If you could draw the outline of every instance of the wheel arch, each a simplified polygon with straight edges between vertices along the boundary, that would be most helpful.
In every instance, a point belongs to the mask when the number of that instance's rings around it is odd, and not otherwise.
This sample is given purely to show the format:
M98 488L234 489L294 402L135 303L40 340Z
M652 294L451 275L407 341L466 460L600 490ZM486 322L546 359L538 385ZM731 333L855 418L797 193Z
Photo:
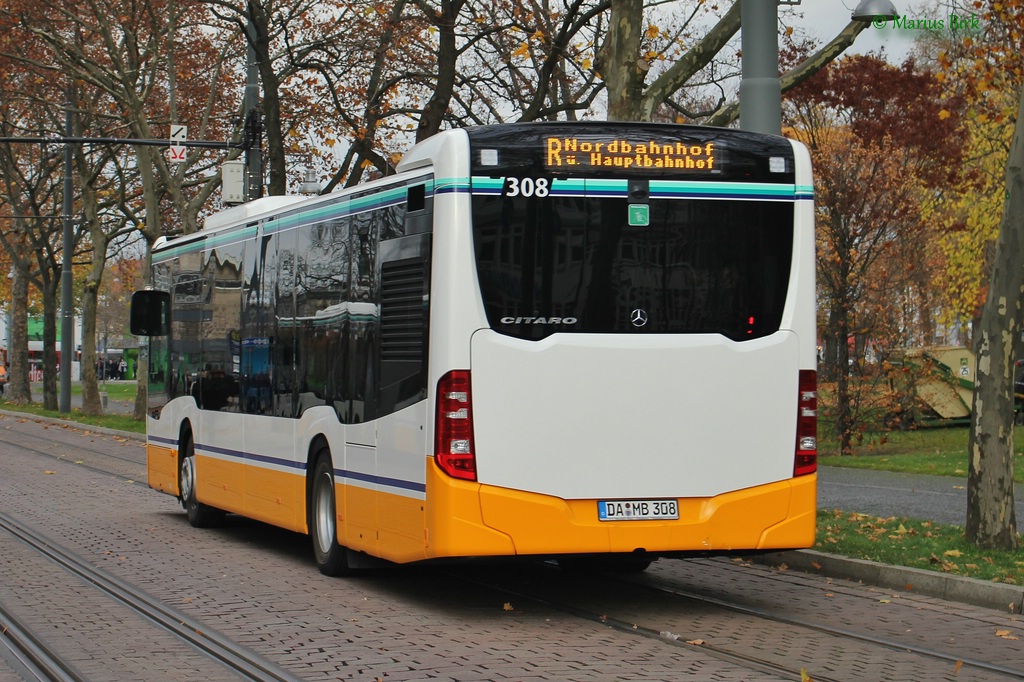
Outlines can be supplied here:
M333 467L333 455L326 436L321 433L313 437L310 441L306 457L305 494L304 498L306 511L305 515L307 535L312 532L312 489L317 459L325 451L331 459Z
M178 432L175 467L177 474L175 478L175 486L179 500L183 499L183 493L181 489L181 468L184 457L183 453L184 445L187 439L191 439L194 447L194 434L195 432L190 419L184 418L179 425Z

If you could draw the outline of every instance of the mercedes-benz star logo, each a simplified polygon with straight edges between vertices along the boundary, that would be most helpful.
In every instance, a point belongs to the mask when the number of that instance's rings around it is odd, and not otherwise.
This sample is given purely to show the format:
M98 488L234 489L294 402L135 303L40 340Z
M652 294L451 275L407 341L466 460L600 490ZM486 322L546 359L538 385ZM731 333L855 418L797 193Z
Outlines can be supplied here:
M648 316L646 311L640 307L632 311L630 319L634 327L642 327L646 325L648 321Z

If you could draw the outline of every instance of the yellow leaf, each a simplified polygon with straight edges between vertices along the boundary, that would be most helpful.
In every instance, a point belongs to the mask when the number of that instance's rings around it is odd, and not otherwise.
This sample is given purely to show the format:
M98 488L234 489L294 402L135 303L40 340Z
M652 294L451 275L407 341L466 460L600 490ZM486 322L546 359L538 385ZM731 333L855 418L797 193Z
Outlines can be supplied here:
M686 643L689 644L697 646L702 646L705 642L705 640L701 639L695 639L693 640L687 640Z
M509 602L505 602L503 606L503 610L506 611L513 611L514 609L510 603Z
M512 57L523 57L527 55L529 51L529 47L528 43L524 42L512 53Z
M938 115L940 120L944 120L950 117L952 115L951 114L948 110L944 109L940 111Z
M953 557L959 557L963 554L958 550L948 550L944 552L944 556Z
M801 678L801 682L813 682L812 678L808 674L805 668L801 668L800 674Z
M53 470L46 470L45 469L44 474L49 475L56 474L57 472Z

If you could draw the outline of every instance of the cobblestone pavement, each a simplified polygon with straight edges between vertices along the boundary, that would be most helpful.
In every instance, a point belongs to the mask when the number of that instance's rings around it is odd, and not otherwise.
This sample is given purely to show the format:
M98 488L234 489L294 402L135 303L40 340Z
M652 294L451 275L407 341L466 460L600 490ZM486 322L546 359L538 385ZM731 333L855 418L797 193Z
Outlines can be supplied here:
M307 538L232 516L224 528L204 531L190 528L175 499L145 488L140 441L0 414L0 511L44 531L53 540L306 679L401 680L674 680L684 678L720 680L782 680L794 676L755 670L711 651L714 646L767 658L784 651L791 669L807 668L812 679L1009 679L908 653L739 612L726 614L709 603L659 596L641 598L640 593L524 570L520 581L546 593L549 603L520 601L431 570L399 569L348 580L322 577L311 564ZM845 629L907 638L908 643L968 658L996 659L1024 676L1024 650L1014 638L1024 636L1024 622L1003 611L822 576L728 560L657 562L642 580L673 585L675 590L738 600L752 610L783 607L791 617ZM180 668L168 672L167 660L177 660L177 644L159 638L122 611L86 594L87 587L64 581L5 538L0 545L0 603L41 631L55 632L93 679L214 679L201 663L182 654ZM564 600L592 610L598 603L611 616L681 638L672 642L623 632L555 607ZM114 478L86 468L101 451L119 457L121 478ZM17 449L18 442L47 443L47 450L61 461ZM502 574L481 566L465 574L497 580ZM0 663L0 682L13 679Z

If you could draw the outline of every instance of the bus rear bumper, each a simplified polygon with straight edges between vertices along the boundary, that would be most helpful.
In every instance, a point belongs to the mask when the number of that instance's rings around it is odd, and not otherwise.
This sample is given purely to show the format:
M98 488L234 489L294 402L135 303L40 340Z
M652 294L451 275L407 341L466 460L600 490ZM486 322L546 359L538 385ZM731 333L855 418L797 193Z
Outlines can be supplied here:
M810 547L814 545L816 516L816 474L731 492L709 498L680 498L678 520L645 520L599 521L597 500L569 500L447 479L435 471L428 498L440 503L428 517L428 557L586 554L647 552L708 554Z

